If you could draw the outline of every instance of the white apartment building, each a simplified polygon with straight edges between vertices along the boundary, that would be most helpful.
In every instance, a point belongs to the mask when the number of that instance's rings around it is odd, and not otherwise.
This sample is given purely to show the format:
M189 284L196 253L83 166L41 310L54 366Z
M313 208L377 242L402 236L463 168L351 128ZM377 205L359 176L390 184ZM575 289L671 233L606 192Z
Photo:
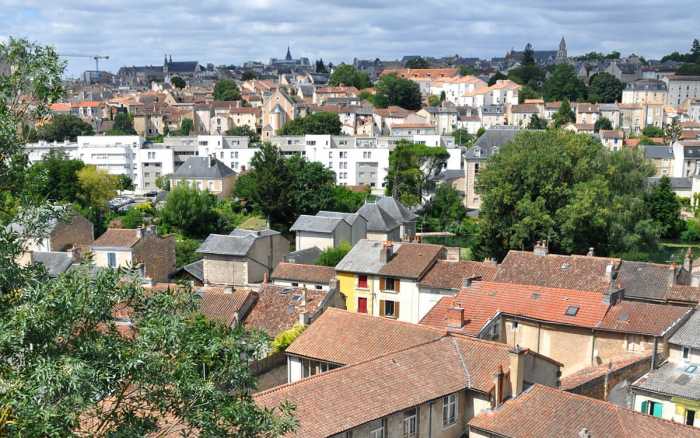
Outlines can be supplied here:
M144 142L143 138L138 136L79 136L77 139L78 149L75 158L82 160L85 164L93 165L114 175L118 175L125 174L135 181L135 174L137 170L136 157L136 151L142 147Z
M673 75L664 78L663 81L666 83L668 91L668 99L667 103L674 106L679 106L683 104L688 100L700 98L700 76L687 76Z
M42 140L38 142L25 145L25 149L27 153L29 162L30 164L34 164L35 162L40 161L47 155L53 151L64 153L68 158L75 159L78 150L78 146L77 142L71 142L67 141L63 142L47 142Z
M237 173L242 172L250 168L250 162L253 156L259 149L250 147L250 142L247 136L201 135L197 137L197 156L214 156L225 164Z
M156 181L160 176L173 174L175 170L175 164L174 152L172 149L156 148L143 148L135 150L135 166L132 179L138 191L146 192L154 190L157 190Z

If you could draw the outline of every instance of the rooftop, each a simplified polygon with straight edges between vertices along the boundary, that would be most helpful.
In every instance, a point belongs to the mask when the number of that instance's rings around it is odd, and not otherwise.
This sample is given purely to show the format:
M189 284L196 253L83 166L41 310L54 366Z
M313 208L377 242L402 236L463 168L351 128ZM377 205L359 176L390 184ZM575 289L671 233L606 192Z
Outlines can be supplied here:
M333 217L316 216L306 215L300 215L289 230L295 232L301 231L321 233L333 233L340 224L344 222L343 218Z
M497 269L497 265L487 262L465 261L454 261L438 260L429 270L421 280L419 286L436 289L460 290L463 286L463 280L467 278L474 279L479 279L485 281L492 281Z
M136 244L141 238L139 230L135 229L129 229L109 228L97 239L90 245L94 248L104 247L125 248L129 248Z
M246 256L254 244L256 240L272 235L280 234L273 230L266 230L258 231L239 229L235 229L228 235L210 234L200 246L197 250L198 253L207 254L212 254L236 256Z
M669 338L669 343L688 347L700 349L700 312L696 311L685 323L681 325L679 329Z
M318 265L306 264L290 263L280 262L274 270L271 276L271 280L282 280L320 284L329 284L331 280L335 278L335 269L331 267Z
M303 313L312 314L318 310L327 294L325 291L313 289L307 290L277 286L269 284L263 284L257 292L258 298L255 305L242 322L246 328L260 330L273 337L282 332L293 327L299 320L299 315ZM307 300L304 306L304 294Z
M173 175L173 178L200 179L220 179L232 175L237 174L222 162L215 158L211 157L190 157L179 167L177 169Z
M677 363L668 361L656 369L652 370L632 384L631 387L675 397L679 397L692 400L700 400L700 363L680 362Z
M360 215L364 217L367 221L367 232L377 232L386 233L391 231L400 226L399 222L383 208L376 203L368 202L363 205L357 212Z

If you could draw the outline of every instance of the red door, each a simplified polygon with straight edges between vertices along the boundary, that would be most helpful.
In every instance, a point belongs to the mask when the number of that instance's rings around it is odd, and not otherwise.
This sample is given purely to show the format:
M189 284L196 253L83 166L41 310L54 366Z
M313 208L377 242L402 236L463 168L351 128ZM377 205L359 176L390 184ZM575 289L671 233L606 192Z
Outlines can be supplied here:
M358 297L358 303L357 312L360 313L367 313L367 298Z

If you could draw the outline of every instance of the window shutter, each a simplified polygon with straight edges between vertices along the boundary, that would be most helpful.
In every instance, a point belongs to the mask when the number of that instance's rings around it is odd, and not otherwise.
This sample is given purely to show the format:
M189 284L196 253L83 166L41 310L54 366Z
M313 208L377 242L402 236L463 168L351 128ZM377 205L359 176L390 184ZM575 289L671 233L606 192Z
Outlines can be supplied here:
M380 289L381 291L385 290L385 284L386 282L384 277L380 277Z
M401 304L397 301L395 301L394 304L394 317L397 319L399 319L400 306L398 305Z
M394 278L394 289L396 293L399 293L400 291L400 279L396 278L395 280ZM398 303L397 304L398 306Z
M641 405L641 409L642 413L647 414L649 413L648 404L650 402L646 401L643 401Z
M380 316L385 316L385 302L384 300L380 300L379 307Z

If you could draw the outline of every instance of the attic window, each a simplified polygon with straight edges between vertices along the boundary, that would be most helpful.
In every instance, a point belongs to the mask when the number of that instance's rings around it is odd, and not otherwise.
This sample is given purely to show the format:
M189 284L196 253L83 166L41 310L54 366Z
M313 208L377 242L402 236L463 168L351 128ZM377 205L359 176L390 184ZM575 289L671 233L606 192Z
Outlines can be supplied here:
M578 312L579 308L578 306L568 306L565 312L565 315L570 316L576 316Z
M618 318L619 321L628 321L629 319L629 314L627 313L623 313L619 315Z
M684 371L689 374L693 374L697 369L697 366L695 365L689 365Z

